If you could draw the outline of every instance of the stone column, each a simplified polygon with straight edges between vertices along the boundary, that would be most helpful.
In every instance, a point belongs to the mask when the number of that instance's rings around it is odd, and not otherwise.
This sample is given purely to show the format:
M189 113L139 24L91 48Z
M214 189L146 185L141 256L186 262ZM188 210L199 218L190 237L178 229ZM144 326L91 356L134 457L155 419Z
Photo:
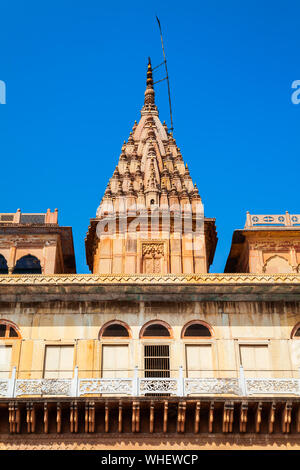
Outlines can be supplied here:
M14 265L15 267L16 253L16 246L11 246L10 249L8 263L8 273L11 274L13 273Z
M290 263L292 267L293 272L297 273L298 271L298 265L297 260L296 251L294 246L292 246L290 250Z
M46 244L45 249L45 257L43 261L41 260L42 273L45 274L53 274L55 273L56 263L56 255L57 249L56 244Z

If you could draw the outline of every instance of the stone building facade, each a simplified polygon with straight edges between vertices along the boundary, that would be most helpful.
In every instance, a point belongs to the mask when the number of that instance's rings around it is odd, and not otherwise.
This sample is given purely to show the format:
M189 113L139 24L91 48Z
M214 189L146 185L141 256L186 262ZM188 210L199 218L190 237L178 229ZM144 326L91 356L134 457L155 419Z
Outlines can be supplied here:
M44 214L0 214L0 449L112 449L218 449L299 448L300 424L300 292L298 215L257 216L248 214L245 228L234 232L232 245L224 273L209 273L217 242L215 219L204 217L202 201L172 134L160 121L155 103L151 64L149 60L145 98L140 122L135 124L127 142L123 146L117 167L106 189L95 218L91 220L86 239L87 262L93 274L76 274L71 228L58 226L57 212Z

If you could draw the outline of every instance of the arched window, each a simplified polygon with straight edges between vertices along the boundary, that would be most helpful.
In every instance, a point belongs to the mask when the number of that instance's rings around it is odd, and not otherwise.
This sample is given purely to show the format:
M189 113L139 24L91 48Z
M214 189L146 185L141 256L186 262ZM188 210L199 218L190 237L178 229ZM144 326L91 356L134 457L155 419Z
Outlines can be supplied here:
M116 320L104 324L99 333L99 338L110 338L114 337L123 338L127 338L131 337L129 328L127 324L123 322Z
M182 332L182 338L193 338L211 337L212 335L212 330L210 326L204 322L196 320L195 320L188 323L183 327Z
M114 320L104 324L99 333L99 337L102 341L101 351L102 349L102 377L107 378L121 378L128 377L129 371L132 366L130 364L130 342L128 341L131 337L131 333L130 329L126 323L118 320Z
M16 264L13 271L13 274L41 274L42 271L39 259L34 256L30 255L26 255L19 259Z
M296 338L300 339L300 323L296 324L292 331L291 336L291 338Z
M152 321L145 324L142 328L140 333L140 337L142 338L153 337L151 338L166 337L171 337L171 330L170 326L166 323L162 321L158 320L159 321Z
M8 269L7 262L4 256L0 254L0 274L8 274Z
M0 320L0 340L5 339L12 339L21 338L21 336L18 330L18 327L11 322L10 322L6 320Z
M204 377L206 378L213 377L214 364L213 341L212 342L213 330L208 323L198 320L193 320L184 325L181 336L185 341L185 360L187 377L196 377L200 378Z

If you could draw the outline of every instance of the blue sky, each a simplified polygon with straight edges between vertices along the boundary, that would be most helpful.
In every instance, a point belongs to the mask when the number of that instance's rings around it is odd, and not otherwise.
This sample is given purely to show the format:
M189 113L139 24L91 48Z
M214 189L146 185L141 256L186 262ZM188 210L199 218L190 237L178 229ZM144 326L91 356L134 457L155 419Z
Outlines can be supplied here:
M200 1L103 2L91 0L79 1L26 1L2 0L1 5L0 43L1 47L0 77L7 85L7 103L0 106L1 212L13 212L18 208L25 212L45 212L47 208L59 208L59 224L73 227L77 267L77 272L89 272L85 259L84 240L90 218L94 217L105 188L118 160L123 140L127 139L135 119L139 119L145 85L147 57L151 55L153 66L163 61L155 15L159 15L164 33L173 101L174 135L204 202L206 217L215 217L219 241L211 272L223 272L230 247L233 230L244 226L247 209L253 213L300 213L299 194L300 106L292 103L292 81L300 79L299 45L300 31L300 3L295 1ZM161 119L170 123L166 83L156 84L156 97Z

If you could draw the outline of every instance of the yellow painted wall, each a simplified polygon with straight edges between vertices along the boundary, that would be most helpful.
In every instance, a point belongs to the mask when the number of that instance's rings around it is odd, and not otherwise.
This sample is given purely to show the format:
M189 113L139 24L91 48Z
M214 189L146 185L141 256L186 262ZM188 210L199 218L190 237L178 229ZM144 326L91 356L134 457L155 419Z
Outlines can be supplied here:
M86 304L84 308L75 303L70 309L57 302L55 305L45 304L38 308L6 308L5 313L2 309L0 318L14 322L20 329L22 340L16 339L2 340L1 344L5 342L13 345L12 362L11 366L17 366L17 378L37 378L43 376L45 346L53 344L74 345L74 365L78 365L80 377L101 377L101 344L129 344L130 368L138 367L143 370L143 345L148 344L170 344L170 366L176 377L180 366L185 367L185 344L212 344L215 368L214 375L221 377L237 377L239 368L239 344L268 344L272 377L298 377L298 369L300 365L300 339L290 339L292 329L300 320L300 312L290 307L281 308L280 303L270 312L268 304L248 302L227 302L222 306L216 302L189 302L183 303L163 302L114 302ZM140 330L145 323L157 319L169 323L172 330L172 338L151 339L139 339ZM213 337L201 339L181 339L181 332L184 325L191 320L203 320L213 327ZM130 327L131 339L98 339L100 329L105 323L116 319L124 322Z

